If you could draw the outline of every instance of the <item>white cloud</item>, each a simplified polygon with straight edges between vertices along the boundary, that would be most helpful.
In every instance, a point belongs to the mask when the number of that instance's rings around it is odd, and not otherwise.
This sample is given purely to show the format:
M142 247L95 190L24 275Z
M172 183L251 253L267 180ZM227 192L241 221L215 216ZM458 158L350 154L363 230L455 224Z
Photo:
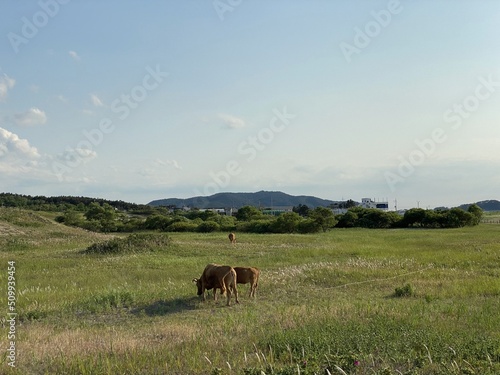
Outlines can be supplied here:
M69 55L76 61L80 61L81 59L79 55L74 51L70 50L72 51L69 51Z
M0 128L0 160L7 158L14 160L19 163L19 162L24 163L40 158L40 154L36 148L31 146L27 140L19 138L19 136L3 128Z
M0 174L3 178L2 182L2 186L10 191L16 192L21 191L28 186L38 191L43 186L50 182L57 181L50 167L50 157L39 152L36 147L32 146L28 140L20 138L18 135L0 127Z
M103 107L104 105L102 101L97 95L93 94L91 96L91 100L92 104L96 107Z
M0 76L0 101L4 101L6 98L9 90L14 87L16 81L5 74L2 75L4 76Z
M237 129L245 127L245 122L244 120L234 116L227 114L219 114L218 117L223 123L227 128L233 129Z
M28 110L22 113L18 113L13 115L14 123L20 126L31 126L45 124L47 120L47 116L46 116L45 112L35 107L33 107Z

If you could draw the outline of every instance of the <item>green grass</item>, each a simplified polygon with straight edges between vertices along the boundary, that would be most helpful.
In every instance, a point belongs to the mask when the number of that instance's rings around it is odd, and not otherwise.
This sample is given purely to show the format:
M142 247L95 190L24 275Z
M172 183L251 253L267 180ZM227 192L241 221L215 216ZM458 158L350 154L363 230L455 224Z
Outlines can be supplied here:
M123 240L54 223L50 215L0 207L0 307L7 312L7 261L16 261L16 275L18 324L16 328L17 368L7 367L7 314L2 315L0 374L277 374L386 374L500 374L500 226L490 223L468 228L439 230L389 230L339 229L317 235L259 235L239 233L237 245L230 245L226 233L172 233L168 241L155 242L150 235L137 237L125 251L97 253L86 251L92 244ZM200 276L205 265L211 262L241 266L257 266L262 271L256 300L248 298L248 285L239 285L240 304L226 307L224 298L199 302L192 279Z

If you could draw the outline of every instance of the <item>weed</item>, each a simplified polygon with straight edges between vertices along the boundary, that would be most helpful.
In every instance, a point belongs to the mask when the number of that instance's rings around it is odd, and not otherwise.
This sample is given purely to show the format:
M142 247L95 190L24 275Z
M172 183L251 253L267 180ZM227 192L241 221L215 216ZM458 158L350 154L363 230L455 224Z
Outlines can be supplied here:
M411 284L408 283L402 287L399 287L395 288L395 291L394 296L397 297L412 297L416 295L415 291Z
M82 309L91 313L105 312L113 309L120 308L127 308L132 306L134 302L134 296L129 291L119 290L113 290L103 294L96 294L86 301L79 307Z

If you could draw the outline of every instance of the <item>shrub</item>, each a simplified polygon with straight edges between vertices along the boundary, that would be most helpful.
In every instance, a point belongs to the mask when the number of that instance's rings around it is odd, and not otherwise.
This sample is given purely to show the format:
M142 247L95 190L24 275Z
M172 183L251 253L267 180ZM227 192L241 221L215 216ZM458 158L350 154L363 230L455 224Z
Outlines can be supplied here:
M220 230L220 228L219 224L213 221L205 221L198 225L197 230L198 232L207 233L208 233Z
M351 228L356 226L358 220L358 216L357 213L352 211L353 210L348 210L347 212L341 215L338 216L340 216L338 220L337 227L342 228Z
M329 229L334 227L338 223L331 209L323 207L317 207L309 212L308 217L316 222L321 228L325 233Z
M171 218L167 216L155 214L146 218L144 225L146 229L154 230L158 230L165 231L172 222Z
M411 284L407 284L404 286L395 288L395 291L394 296L397 297L410 297L415 296L415 292L413 286L412 288Z
M294 212L287 212L278 216L271 227L272 232L277 233L292 233L297 231L299 223L303 219L301 219L300 215Z
M259 233L271 233L272 231L271 227L274 221L275 220L264 219L260 219L262 220L252 220L248 222L239 223L238 227L237 225L237 230L242 232Z
M308 233L316 233L320 231L321 230L321 226L314 220L310 219L304 219L299 223L298 228L299 233L305 234Z
M179 221L178 221L171 224L167 227L167 231L174 232L193 232L197 229L197 224L189 222Z
M133 305L134 301L134 296L131 292L127 291L119 290L113 290L106 293L94 295L84 302L79 305L78 308L93 313L104 312L112 310L118 308L127 308Z
M125 238L114 238L105 242L95 243L82 252L88 254L108 254L131 253L150 251L156 251L169 245L171 241L169 236L162 234L132 234Z

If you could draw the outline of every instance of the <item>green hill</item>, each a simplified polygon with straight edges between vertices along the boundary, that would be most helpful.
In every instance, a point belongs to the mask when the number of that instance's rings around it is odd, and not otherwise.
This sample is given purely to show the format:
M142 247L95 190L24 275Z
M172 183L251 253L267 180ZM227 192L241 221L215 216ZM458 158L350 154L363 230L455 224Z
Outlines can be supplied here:
M175 198L161 199L150 202L149 205L156 206L175 206L180 207L184 206L200 208L240 208L244 206L267 207L307 205L312 208L319 207L326 207L336 202L335 201L323 199L312 196L295 196L277 191L261 191L253 193L234 193L226 192L204 197L200 196L183 199Z
M496 200L486 200L484 201L476 202L475 204L485 211L500 211L500 201ZM468 204L464 204L458 207L467 210L470 205L472 205L472 203Z

